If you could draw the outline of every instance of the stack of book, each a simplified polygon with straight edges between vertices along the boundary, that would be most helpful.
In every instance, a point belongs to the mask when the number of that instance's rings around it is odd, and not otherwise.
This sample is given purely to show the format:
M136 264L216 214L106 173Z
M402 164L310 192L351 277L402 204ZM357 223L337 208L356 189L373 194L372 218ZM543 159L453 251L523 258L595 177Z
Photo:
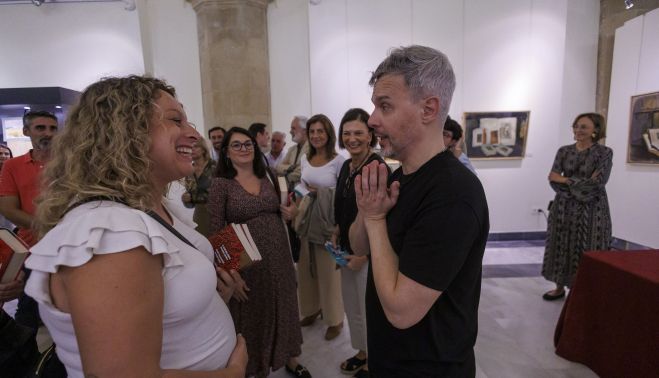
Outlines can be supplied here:
M237 224L232 223L208 238L213 248L214 254L215 265L226 270L242 270L250 266L256 262L263 259L257 247L246 224Z

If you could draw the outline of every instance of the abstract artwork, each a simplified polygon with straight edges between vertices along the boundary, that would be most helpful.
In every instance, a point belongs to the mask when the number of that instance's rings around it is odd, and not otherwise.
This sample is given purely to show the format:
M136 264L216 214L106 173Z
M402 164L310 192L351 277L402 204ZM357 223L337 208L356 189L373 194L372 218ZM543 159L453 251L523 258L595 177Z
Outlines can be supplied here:
M659 92L655 92L642 95L632 96L631 101L627 162L635 164L646 164L655 165L659 164Z
M524 157L529 123L530 111L511 111L507 112L464 112L464 119L466 154L471 159L520 159Z

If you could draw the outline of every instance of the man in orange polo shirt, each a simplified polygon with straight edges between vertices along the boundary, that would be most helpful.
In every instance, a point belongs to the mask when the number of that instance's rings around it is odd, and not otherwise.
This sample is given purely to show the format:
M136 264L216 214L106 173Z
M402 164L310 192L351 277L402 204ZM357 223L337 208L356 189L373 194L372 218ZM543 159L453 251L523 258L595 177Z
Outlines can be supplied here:
M23 131L24 135L30 137L33 148L28 153L12 159L7 160L4 164L0 181L0 213L13 223L19 228L19 236L30 246L36 243L36 235L32 235L31 229L35 208L34 201L39 193L39 181L40 173L49 158L52 139L58 130L58 120L52 113L41 111L35 111L26 113L23 119L24 126Z
M35 210L34 200L39 194L40 173L50 156L50 150L53 136L58 132L58 120L52 113L41 111L27 112L23 118L23 133L30 138L33 148L27 153L21 156L7 160L3 166L0 181L0 213L19 228L18 236L30 246L34 245L37 240L31 229ZM22 295L19 301L19 307L15 317L18 322L34 329L38 328L38 316L36 305L31 298ZM23 285L26 277L4 285Z

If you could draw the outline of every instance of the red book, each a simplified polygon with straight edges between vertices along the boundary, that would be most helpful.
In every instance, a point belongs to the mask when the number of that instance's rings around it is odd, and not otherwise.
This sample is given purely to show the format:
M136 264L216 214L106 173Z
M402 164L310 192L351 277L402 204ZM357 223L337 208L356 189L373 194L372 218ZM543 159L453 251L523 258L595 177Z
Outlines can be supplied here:
M256 262L262 259L246 224L232 224L228 225L213 235L209 237L214 253L215 266L221 267L228 271L232 269L237 270L241 270L246 268Z
M29 253L27 245L11 231L4 228L0 228L0 283L7 283L16 279Z

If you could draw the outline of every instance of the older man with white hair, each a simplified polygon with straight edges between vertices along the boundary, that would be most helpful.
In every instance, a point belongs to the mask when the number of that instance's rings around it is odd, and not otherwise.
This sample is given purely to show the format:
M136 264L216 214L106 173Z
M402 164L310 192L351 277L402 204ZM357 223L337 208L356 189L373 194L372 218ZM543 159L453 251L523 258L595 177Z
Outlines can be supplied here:
M280 131L276 131L272 133L270 144L270 151L264 155L268 162L268 167L277 167L278 164L282 162L285 156L284 149L286 145L286 134Z
M279 176L285 176L289 190L292 190L300 181L301 174L300 157L304 154L308 154L308 147L306 130L308 117L302 116L295 116L291 122L291 127L290 132L292 140L297 144L288 150L284 158L276 167L276 171Z

